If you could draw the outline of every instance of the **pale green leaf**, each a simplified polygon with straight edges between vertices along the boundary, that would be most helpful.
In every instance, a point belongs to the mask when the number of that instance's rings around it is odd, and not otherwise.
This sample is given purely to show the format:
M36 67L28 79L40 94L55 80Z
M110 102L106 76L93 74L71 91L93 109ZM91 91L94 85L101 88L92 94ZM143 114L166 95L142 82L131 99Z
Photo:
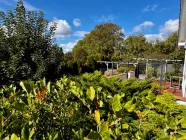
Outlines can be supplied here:
M121 98L120 95L116 94L113 99L112 104L112 108L114 112L120 111L122 109L120 101Z
M87 96L90 100L94 101L93 100L95 97L95 91L93 87L91 86L87 91Z
M51 82L48 82L47 87L47 92L50 93L51 91Z
M31 139L35 132L35 126L34 129L33 127L29 133L29 139Z
M122 124L122 128L124 129L128 129L129 125L126 123L124 124Z
M100 132L107 131L108 131L109 123L107 122L103 122L100 127Z
M20 85L25 92L28 93L28 92L23 82L21 80Z
M130 109L133 103L133 101L131 100L127 102L124 106L125 109L128 110Z
M186 118L182 118L179 122L181 124L182 128L186 128Z
M58 138L58 133L54 136L53 140L59 139Z
M17 136L13 133L11 136L11 140L20 140L20 137Z

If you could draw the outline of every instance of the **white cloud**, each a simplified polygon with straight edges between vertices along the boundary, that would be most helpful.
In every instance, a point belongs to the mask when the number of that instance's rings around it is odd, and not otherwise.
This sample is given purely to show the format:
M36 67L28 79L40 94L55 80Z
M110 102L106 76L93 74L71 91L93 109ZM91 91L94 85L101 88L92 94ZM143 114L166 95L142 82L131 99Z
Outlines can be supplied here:
M145 21L145 22L141 24L134 27L133 32L138 33L142 32L143 29L148 29L153 27L154 25L154 23L150 21Z
M64 53L66 53L72 51L73 47L76 45L79 40L75 40L74 42L70 42L66 44L61 44L58 46L62 47Z
M116 17L112 15L108 15L108 16L103 15L100 17L93 17L95 20L95 22L110 22L114 21L114 20Z
M162 33L165 37L176 31L178 31L179 21L178 19L174 20L170 20L166 21L164 25L160 27L160 33Z
M55 36L58 40L62 40L66 38L71 36L72 35L72 31L71 27L66 20L65 20L54 18L53 22L52 22L49 23L49 27L53 24L51 23L56 22L57 23L57 27L55 32Z
M178 19L174 20L170 20L166 21L164 25L162 26L160 26L159 30L159 34L146 34L145 37L146 37L148 41L156 41L156 39L160 40L161 41L165 40L170 34L176 31L178 31L179 21Z
M165 40L164 36L160 33L161 34L146 34L145 36L148 41L156 41L157 39L161 41L164 41Z
M81 26L81 20L79 19L74 19L73 22L74 26L78 27Z
M87 34L90 32L82 31L77 31L72 34L75 36L80 37L84 37L86 33Z
M155 11L157 9L158 5L159 4L155 4L153 5L149 5L144 8L142 12L146 12Z

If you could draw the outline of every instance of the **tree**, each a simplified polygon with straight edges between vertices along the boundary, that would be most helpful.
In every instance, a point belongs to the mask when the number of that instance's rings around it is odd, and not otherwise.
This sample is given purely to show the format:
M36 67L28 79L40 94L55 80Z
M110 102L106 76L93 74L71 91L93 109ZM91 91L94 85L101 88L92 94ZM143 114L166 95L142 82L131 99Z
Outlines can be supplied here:
M79 60L87 57L88 55L88 51L86 46L84 45L86 45L84 40L80 40L80 42L79 40L77 44L73 49L73 55L75 60Z
M48 21L44 18L44 14L42 11L36 12L38 11L26 11L24 7L23 2L19 0L15 9L13 13L10 9L6 14L0 14L2 18L2 23L0 29L0 49L2 53L0 60L0 76L1 84L5 84L28 79L37 80L43 77L48 77L52 78L53 72L50 67L55 71L55 75L59 71L63 57L63 51L58 46L54 44L55 39L54 38L54 32L56 28L55 22L48 31Z
M144 51L147 51L150 46L148 42L147 42L145 37L143 36L129 36L124 42L125 46L125 50L126 54L129 54L134 56L135 57L143 57L144 55Z
M112 56L116 50L120 51L121 42L123 41L124 35L121 27L115 24L111 23L107 23L103 24L100 24L95 27L89 34L87 34L83 40L78 42L76 46L74 47L73 52L77 54L76 51L78 51L77 47L78 48L82 48L89 54L87 55L97 54L101 54L107 56Z
M176 32L174 32L166 39L165 44L165 45L162 49L162 50L165 54L169 54L173 52L178 46L177 43L178 45L178 33Z
M161 56L162 60L163 58L166 59L176 59L183 60L184 58L184 51L182 49L178 49L177 42L178 44L178 34L177 32L173 32L165 41L158 41L158 39L153 47L154 51L157 55Z

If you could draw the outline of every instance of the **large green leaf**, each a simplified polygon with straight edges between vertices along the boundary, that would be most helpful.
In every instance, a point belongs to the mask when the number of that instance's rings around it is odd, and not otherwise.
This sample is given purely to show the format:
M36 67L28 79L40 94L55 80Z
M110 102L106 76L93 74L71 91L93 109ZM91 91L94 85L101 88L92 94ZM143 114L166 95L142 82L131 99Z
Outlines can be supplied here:
M32 91L34 87L34 82L33 81L29 81L25 82L21 81L20 84L20 85L22 88L27 94L32 92Z
M59 139L58 138L58 133L54 136L53 140Z
M94 101L93 100L95 97L95 91L93 87L91 86L87 91L87 96L90 100Z
M4 140L10 140L9 136L8 136L3 139Z
M176 139L179 140L186 140L186 136L183 136L183 137Z
M28 92L22 80L20 83L20 85L25 92L28 93Z
M110 140L111 139L110 136L110 131L105 131L101 132L101 134L102 140Z
M116 94L113 99L112 104L112 108L114 112L119 111L122 109L120 101L121 97L119 94Z
M136 104L134 104L130 107L131 108L126 111L130 112L133 112L136 108Z
M107 122L103 122L100 127L100 132L107 131L108 131L109 123Z
M179 134L183 136L186 136L186 130L182 130L178 131Z
M133 103L133 101L131 100L127 102L124 106L125 109L128 110L130 109Z
M106 140L107 138L109 140L110 138L109 124L108 122L103 122L100 127L100 131L102 138Z
M51 82L48 82L47 85L47 92L50 93L51 91Z
M124 123L126 124L122 124L122 129L128 129L129 127L128 123Z
M20 140L20 137L17 136L13 133L11 136L11 140Z
M182 118L179 122L181 124L182 128L186 128L186 118Z
M22 129L21 136L22 140L28 140L29 138L29 134L28 127L26 126Z
M29 139L32 139L33 134L34 136L35 131L35 127L34 127L30 130L29 135Z

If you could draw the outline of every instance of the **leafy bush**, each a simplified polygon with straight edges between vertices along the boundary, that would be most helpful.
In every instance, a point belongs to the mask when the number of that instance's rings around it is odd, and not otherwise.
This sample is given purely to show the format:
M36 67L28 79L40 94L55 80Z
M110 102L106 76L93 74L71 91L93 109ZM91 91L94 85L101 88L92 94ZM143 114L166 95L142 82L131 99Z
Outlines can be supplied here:
M153 67L149 66L147 68L147 73L146 71L147 75L147 78L156 78L158 76L158 72L156 71L155 70Z
M126 68L122 67L121 67L117 69L117 72L120 73L126 73L127 72Z
M35 82L28 81L20 82L20 87L16 87L12 85L8 87L4 86L0 91L1 99L0 106L1 104L1 135L2 139L16 138L17 139L72 139L76 140L91 139L148 139L173 139L180 138L186 135L185 131L186 127L186 107L179 105L175 102L176 99L170 94L166 92L161 96L156 96L155 94L157 89L155 85L153 88L150 80L145 81L141 81L134 79L130 79L119 83L118 78L107 79L100 72L96 72L93 74L85 74L81 76L68 78L64 77L54 83L46 83L45 79Z

